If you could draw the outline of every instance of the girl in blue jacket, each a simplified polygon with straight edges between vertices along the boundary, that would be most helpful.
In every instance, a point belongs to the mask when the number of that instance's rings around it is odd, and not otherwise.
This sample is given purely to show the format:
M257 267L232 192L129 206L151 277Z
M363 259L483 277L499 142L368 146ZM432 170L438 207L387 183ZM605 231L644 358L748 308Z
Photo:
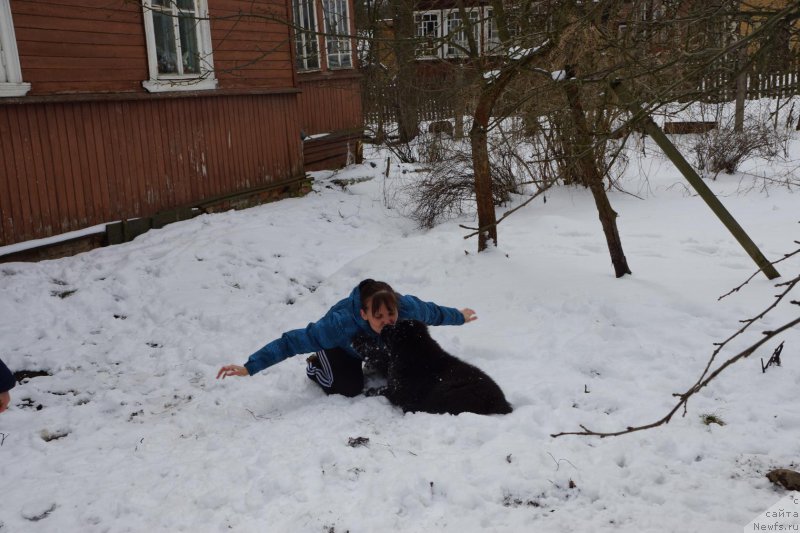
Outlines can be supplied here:
M217 378L252 375L296 354L316 352L314 356L308 358L307 375L328 394L335 393L351 397L360 394L364 385L362 364L363 354L359 354L352 346L353 339L359 335L362 339L361 345L381 346L379 334L384 326L395 323L399 319L416 319L428 325L460 325L477 319L475 312L470 308L456 309L422 301L415 296L398 294L386 283L368 279L361 282L348 297L338 302L319 320L304 328L289 331L251 355L245 365L226 365L219 370Z

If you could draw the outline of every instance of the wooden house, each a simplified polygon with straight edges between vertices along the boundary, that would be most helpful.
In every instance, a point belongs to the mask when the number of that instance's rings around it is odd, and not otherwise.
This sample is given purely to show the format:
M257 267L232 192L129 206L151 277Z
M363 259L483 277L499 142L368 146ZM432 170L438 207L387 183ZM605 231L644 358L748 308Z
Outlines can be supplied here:
M184 217L194 209L233 204L244 198L260 198L296 189L306 180L305 170L343 165L356 154L362 119L351 0L110 0L102 3L85 0L0 0L0 246L41 238L111 222L140 220L148 227Z

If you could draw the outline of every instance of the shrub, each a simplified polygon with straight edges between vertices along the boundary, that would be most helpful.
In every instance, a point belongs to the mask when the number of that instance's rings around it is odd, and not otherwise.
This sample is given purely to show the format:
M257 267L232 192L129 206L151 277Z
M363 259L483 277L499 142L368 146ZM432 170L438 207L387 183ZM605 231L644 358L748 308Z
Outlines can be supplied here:
M752 122L744 126L743 131L738 132L728 124L704 134L699 135L692 149L695 155L695 164L698 169L711 173L715 178L721 171L731 175L737 170L742 162L752 157L757 156L769 159L776 157L783 152L788 139L788 135L777 130L766 124L757 122Z

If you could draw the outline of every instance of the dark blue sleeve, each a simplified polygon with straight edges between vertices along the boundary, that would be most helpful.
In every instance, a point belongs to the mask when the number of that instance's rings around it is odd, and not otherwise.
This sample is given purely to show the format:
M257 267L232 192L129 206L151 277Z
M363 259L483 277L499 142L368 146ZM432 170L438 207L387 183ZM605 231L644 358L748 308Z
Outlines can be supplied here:
M5 392L11 389L15 386L15 380L11 372L1 359L0 361L0 392Z

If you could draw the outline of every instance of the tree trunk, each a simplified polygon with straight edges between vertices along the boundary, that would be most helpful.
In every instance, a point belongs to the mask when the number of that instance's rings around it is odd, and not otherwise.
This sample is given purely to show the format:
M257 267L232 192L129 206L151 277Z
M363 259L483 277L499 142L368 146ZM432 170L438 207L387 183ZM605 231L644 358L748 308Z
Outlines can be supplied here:
M485 251L490 241L497 246L497 236L496 217L492 195L492 188L487 136L488 120L480 120L477 112L470 133L471 146L478 219L478 252ZM479 105L484 104L484 94ZM488 113L484 116L488 118Z
M618 278L631 273L624 254L616 223L617 214L612 208L602 183L602 178L597 171L596 166L592 163L592 167L596 175L590 178L589 187L592 192L606 239L616 277Z
M484 251L491 240L497 246L497 222L492 194L492 183L488 147L488 131L491 114L496 103L509 83L536 58L537 54L532 53L515 62L513 68L507 65L496 79L484 83L480 92L474 114L470 135L479 231L478 252ZM543 47L538 52L542 53L547 47Z
M409 0L391 0L391 8L395 31L395 37L392 41L393 50L397 63L397 113L399 141L404 143L411 142L419 133L419 121L417 91L415 84L416 77L414 40L415 30L413 14L413 3Z
M742 132L744 128L744 119L745 103L747 92L747 81L748 75L746 66L747 62L746 58L747 50L744 46L739 52L738 71L736 79L735 108L735 114L734 131L738 132Z
M598 168L592 147L592 136L588 127L584 110L582 106L579 86L574 82L568 81L563 85L574 123L575 131L575 150L577 157L577 167L584 183L592 192L609 250L616 277L618 278L631 273L624 254L616 222L617 214L612 208L604 187L603 177Z
M464 74L464 69L463 65L457 66L456 77L456 87L457 89L454 104L454 133L453 137L456 139L464 139L464 115L466 111Z

